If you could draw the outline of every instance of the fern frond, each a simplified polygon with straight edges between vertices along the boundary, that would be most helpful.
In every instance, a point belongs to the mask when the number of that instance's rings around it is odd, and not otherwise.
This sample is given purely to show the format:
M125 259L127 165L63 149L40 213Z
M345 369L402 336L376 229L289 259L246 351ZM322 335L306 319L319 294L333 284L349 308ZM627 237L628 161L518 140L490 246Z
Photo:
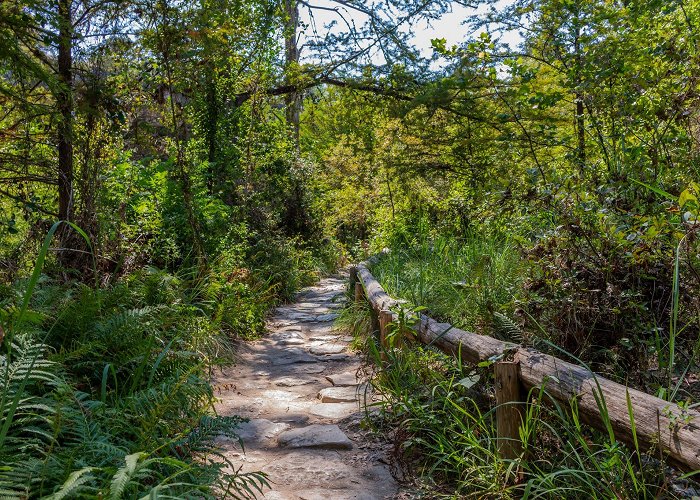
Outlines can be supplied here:
M495 337L505 341L520 344L523 342L523 334L519 325L507 316L499 312L495 312L493 320L493 329Z
M139 464L146 454L142 452L138 452L126 456L124 459L125 464L117 470L112 479L110 486L110 498L113 500L120 500L123 496L127 488L134 477L139 471Z
M95 478L92 474L94 468L90 467L86 467L70 474L58 491L48 497L47 500L60 500L74 498L83 494L95 491L94 487L89 486L90 483L94 482Z

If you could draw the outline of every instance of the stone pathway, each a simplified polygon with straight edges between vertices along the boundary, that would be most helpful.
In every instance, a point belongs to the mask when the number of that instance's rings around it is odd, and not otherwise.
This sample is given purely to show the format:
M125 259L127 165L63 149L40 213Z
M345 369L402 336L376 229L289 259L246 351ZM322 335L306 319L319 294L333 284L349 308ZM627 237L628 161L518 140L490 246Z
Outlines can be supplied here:
M399 490L387 467L386 447L368 440L359 429L363 405L371 400L369 386L357 378L361 360L347 351L351 338L333 331L332 325L343 300L346 281L342 278L326 278L316 286L304 290L298 295L296 303L277 308L268 325L269 332L261 341L242 344L239 363L223 372L215 381L220 400L216 410L222 415L239 415L250 418L250 422L242 426L240 433L245 445L245 454L236 443L221 439L221 446L227 456L235 463L243 463L243 472L260 470L268 474L272 489L265 492L265 499L341 500L350 499L374 500L398 498Z

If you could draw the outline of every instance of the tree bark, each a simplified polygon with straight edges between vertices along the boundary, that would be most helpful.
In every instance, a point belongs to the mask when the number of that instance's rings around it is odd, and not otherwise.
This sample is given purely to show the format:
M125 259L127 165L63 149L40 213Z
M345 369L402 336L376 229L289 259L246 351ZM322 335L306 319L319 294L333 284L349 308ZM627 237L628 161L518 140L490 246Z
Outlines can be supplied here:
M585 173L586 155L585 120L584 109L584 94L581 88L582 80L581 74L582 68L581 26L579 12L576 12L574 19L574 55L575 59L574 94L576 103L575 118L575 124L577 136L577 161L580 174L582 179Z
M285 0L285 13L286 17L285 36L285 68L287 71L287 83L292 85L295 78L293 74L298 71L299 60L300 56L297 37L299 24L299 12L297 0ZM297 148L299 147L300 129L300 119L301 101L298 92L291 92L285 95L286 115L286 122L291 132L292 138Z
M58 75L62 87L57 94L57 106L60 116L60 122L58 128L58 199L59 209L58 213L59 219L69 221L73 216L73 172L74 168L73 147L73 81L71 0L58 0L59 39L58 52Z

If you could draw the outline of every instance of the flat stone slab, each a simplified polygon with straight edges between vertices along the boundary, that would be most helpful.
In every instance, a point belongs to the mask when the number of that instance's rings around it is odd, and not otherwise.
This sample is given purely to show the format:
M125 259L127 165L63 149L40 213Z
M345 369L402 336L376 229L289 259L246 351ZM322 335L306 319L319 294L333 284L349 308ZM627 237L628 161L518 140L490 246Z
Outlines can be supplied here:
M304 364L298 365L293 367L290 372L302 374L318 374L325 371L326 367L322 364Z
M323 322L328 322L333 321L337 318L338 318L339 314L335 313L331 313L327 314L323 314L316 317L316 321Z
M340 344L321 344L310 347L309 352L316 355L328 355L339 354L343 352L346 347Z
M359 401L364 390L362 387L352 386L346 387L332 387L323 389L317 394L322 403L349 403Z
M269 336L271 339L276 340L299 339L304 339L301 333L301 329L297 330L287 330L276 332L272 332Z
M299 322L290 320L283 318L279 318L270 323L269 328L271 330L297 329L301 332L301 327L297 323Z
M359 381L356 372L345 372L343 373L335 374L324 376L334 387L345 387L354 386L358 385Z
M344 361L349 359L350 355L346 353L341 353L337 354L334 354L328 355L322 358L319 358L323 361Z
M294 387L306 385L313 383L315 381L312 379L305 379L293 377L286 377L276 381L275 385L282 387Z
M286 423L276 423L266 419L255 419L241 425L236 432L243 441L244 445L257 444L273 438L279 434L290 429L290 425Z
M341 420L359 411L359 407L357 402L353 403L320 403L310 406L307 411L313 415L333 420Z
M269 358L270 363L275 366L278 366L295 364L316 363L319 359L307 353L303 352L294 352L280 356L274 356Z
M286 320L303 321L317 321L317 317L311 314L304 312L288 312L282 316L282 321Z
M309 341L314 342L333 342L338 340L338 336L336 335L317 335L310 337Z
M278 435L278 442L280 446L292 448L312 448L335 449L343 449L347 450L352 449L353 445L349 439L340 429L337 425L325 425L316 424L305 427L286 431Z
M289 324L283 326L275 327L271 326L268 330L270 333L275 334L294 332L302 332L302 327L297 324Z
M288 339L283 339L276 342L280 345L289 346L294 346L303 345L307 342L302 338L286 338Z

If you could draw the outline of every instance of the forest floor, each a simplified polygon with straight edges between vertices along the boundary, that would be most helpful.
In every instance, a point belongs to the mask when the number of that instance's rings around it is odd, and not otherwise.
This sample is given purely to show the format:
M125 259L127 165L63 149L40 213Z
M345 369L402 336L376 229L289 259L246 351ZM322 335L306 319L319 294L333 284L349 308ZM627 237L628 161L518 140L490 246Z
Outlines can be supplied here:
M267 474L272 489L265 491L265 499L343 500L356 499L368 500L406 497L393 478L388 465L392 446L381 438L364 429L361 424L367 406L372 400L372 395L362 376L361 357L347 351L352 338L332 328L345 296L346 277L324 278L318 285L300 291L295 303L278 307L268 323L268 333L259 341L242 343L236 365L226 369L214 379L219 401L216 409L220 415L239 415L250 419L239 431L245 446L244 452L238 442L226 439L220 441L222 450L233 463L242 464L242 472L261 471Z

